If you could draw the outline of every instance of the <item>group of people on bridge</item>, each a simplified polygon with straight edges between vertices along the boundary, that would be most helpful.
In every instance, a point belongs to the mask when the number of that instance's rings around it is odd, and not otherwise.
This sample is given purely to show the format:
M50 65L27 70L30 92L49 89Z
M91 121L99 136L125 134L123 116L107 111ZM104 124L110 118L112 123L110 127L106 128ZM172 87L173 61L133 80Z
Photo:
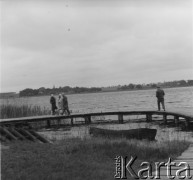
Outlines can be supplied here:
M52 115L55 115L57 111L59 115L64 115L62 114L70 115L70 113L68 105L68 100L64 93L60 94L59 93L58 100L58 108L56 105L56 99L52 93L50 99ZM163 89L161 89L158 85L156 93L157 101L158 110L159 112L161 108L160 105L161 103L162 107L162 108L165 112L165 108L164 97L165 93Z
M58 106L57 108L56 101L56 97L55 99L54 94L51 94L50 100L51 108L52 115L54 115L58 112L59 115L64 115L62 114L70 115L70 113L68 105L68 100L64 93L60 94L59 93L58 100Z

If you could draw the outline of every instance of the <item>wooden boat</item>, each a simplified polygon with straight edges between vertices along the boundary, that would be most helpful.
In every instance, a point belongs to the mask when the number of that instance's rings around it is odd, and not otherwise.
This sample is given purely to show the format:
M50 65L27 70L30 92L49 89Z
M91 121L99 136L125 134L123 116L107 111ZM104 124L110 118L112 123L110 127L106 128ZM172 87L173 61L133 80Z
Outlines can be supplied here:
M102 136L112 138L110 137L117 138L121 138L138 139L142 139L155 140L156 132L157 134L157 129L141 128L136 129L122 130L118 130L106 129L94 127L90 127L89 133L93 135L94 136Z

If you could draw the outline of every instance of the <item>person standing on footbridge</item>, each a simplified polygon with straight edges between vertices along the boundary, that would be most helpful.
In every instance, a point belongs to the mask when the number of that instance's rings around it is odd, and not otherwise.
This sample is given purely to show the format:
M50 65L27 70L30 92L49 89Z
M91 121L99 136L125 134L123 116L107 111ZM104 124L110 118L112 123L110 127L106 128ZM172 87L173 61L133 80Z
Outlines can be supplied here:
M161 89L158 85L156 93L158 107L158 111L160 111L160 104L161 104L164 111L165 111L165 107L164 98L165 93L163 89Z

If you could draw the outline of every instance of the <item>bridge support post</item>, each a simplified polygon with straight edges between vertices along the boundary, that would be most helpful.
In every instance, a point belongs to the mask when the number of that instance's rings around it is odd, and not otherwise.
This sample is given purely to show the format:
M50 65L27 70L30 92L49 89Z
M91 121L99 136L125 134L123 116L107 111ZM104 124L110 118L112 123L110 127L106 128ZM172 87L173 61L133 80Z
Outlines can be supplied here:
M59 128L61 124L61 119L58 119L57 122L57 128Z
M123 124L123 116L124 115L120 114L118 116L118 122L121 124Z
M164 124L167 124L167 115L165 114L164 113L163 118Z
M152 114L146 114L146 122L151 122L152 120Z
M71 118L71 126L73 126L74 125L73 120L73 118Z
M178 126L179 124L179 117L178 116L174 116L175 125Z
M90 124L91 122L91 116L87 116L83 119L85 119L85 124Z
M47 128L50 128L51 126L50 120L47 120Z
M189 119L185 119L185 123L186 129L188 129L190 124L189 121Z

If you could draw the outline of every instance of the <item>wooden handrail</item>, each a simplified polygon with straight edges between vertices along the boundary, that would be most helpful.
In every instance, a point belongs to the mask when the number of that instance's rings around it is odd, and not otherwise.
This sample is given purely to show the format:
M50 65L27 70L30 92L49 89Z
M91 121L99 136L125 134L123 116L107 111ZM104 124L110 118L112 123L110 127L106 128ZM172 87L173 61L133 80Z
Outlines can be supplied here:
M49 120L71 119L76 118L86 118L94 116L100 116L113 115L117 115L120 117L124 115L161 115L166 116L170 115L176 117L181 117L186 119L189 121L193 121L193 115L188 115L190 114L176 112L162 111L115 111L111 112L105 112L95 113L77 114L73 114L69 116L63 115L54 115L38 116L26 117L16 118L4 119L0 119L0 125L7 124L24 123L31 122L35 122Z

